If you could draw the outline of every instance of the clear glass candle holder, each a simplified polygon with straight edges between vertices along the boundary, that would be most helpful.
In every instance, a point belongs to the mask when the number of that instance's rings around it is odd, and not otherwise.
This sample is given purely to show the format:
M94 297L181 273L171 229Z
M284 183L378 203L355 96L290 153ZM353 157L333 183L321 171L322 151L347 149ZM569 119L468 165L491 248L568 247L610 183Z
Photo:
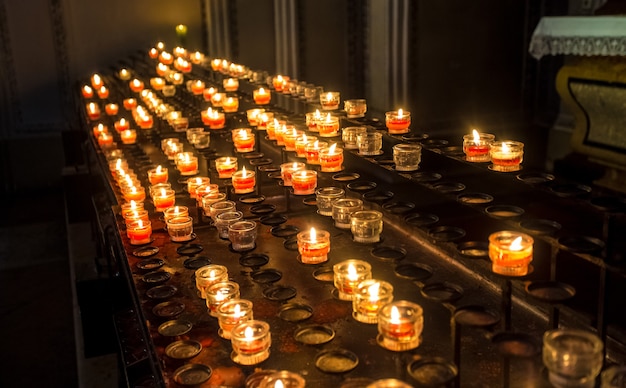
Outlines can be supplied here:
M256 175L255 171L241 170L232 174L232 183L234 191L237 194L251 193L255 190L256 182Z
M150 221L140 220L136 220L131 222L127 226L127 235L130 240L130 245L141 245L150 243L152 240L152 229Z
M253 91L253 99L256 105L266 105L270 103L271 99L271 93L268 89L262 88L260 88Z
M187 191L189 194L191 198L195 199L197 195L197 189L202 186L209 185L210 183L210 178L208 177L203 177L197 176L199 177L194 177L188 178L186 182L187 184Z
M382 134L378 132L367 132L357 134L357 146L359 150L359 154L364 155L380 155L382 152Z
M305 122L309 131L314 132L318 132L318 129L317 124L320 119L321 121L322 116L318 109L314 112L307 112L305 115Z
M364 388L413 388L413 386L401 380L393 378L388 378L384 379L379 379L369 384Z
M255 145L255 136L251 132L251 130L247 131L244 129L240 129L233 135L233 141L236 151L240 153L246 153L254 151Z
M157 212L162 212L168 208L174 206L175 200L175 191L172 189L167 189L163 188L153 193L153 203Z
M206 208L207 212L206 212L208 216L209 204L215 202L226 199L224 195L222 198L219 194L219 185L215 183L207 183L199 185L195 189L195 193L194 193L198 208ZM204 202L206 196L207 203ZM208 200L211 199L211 201Z
M124 199L126 202L135 201L142 202L145 200L146 196L145 190L143 187L139 186L132 186L125 190L122 190L122 195Z
M626 365L616 365L606 368L601 374L601 388L624 388L626 385Z
M343 170L343 163L344 159L343 154L343 149L339 147L332 147L327 147L320 150L318 156L319 160L320 168L322 172L337 172Z
M324 92L319 95L319 99L323 110L334 110L338 109L340 102L340 92L334 92Z
M351 225L350 218L353 213L357 211L363 210L363 201L359 199L349 198L344 198L336 200L332 204L332 218L333 218L335 227L342 229L350 229Z
M419 144L397 144L393 146L393 158L396 171L414 171L418 169L421 161L421 156L422 146Z
M150 220L149 217L149 213L147 210L143 209L137 209L139 210L134 210L128 211L123 214L124 221L127 228L128 230L128 226L133 222L139 220L146 222Z
M218 214L215 220L214 224L218 231L218 236L222 239L228 240L229 236L228 237L229 226L234 223L243 219L243 213L240 211L229 211Z
M364 243L375 243L380 241L380 234L382 233L383 227L382 213L374 210L361 210L351 214L350 219L350 228L355 242Z
M249 109L246 111L246 115L249 125L253 126L257 126L260 116L261 113L265 112L265 109L259 108L252 108L254 109Z
M231 342L233 349L231 356L233 361L241 365L255 365L267 359L270 353L271 337L269 324L263 321L257 320L250 320L234 327L231 332Z
M206 299L206 304L210 315L216 317L218 316L218 308L227 301L240 298L240 293L239 284L233 281L224 281L213 284L205 289Z
M514 231L499 231L489 235L489 256L492 262L492 271L495 273L508 276L525 276L528 272L530 264L533 258L533 238L527 234Z
M236 204L234 201L226 200L214 202L209 205L209 214L214 223L218 215L222 213L232 211L236 211Z
M549 382L556 387L587 387L591 388L595 386L595 380L602 368L604 357L603 349L604 345L600 338L595 334L587 331L572 329L559 329L547 331L543 336L543 362L549 372Z
M338 136L340 126L339 121L339 117L333 116L329 114L322 118L317 121L317 131L320 137L333 137Z
M305 151L306 163L312 165L320 165L319 156L319 151L324 148L328 147L328 143L316 140L314 141L309 141L305 147Z
M193 221L192 217L186 216L176 217L166 220L167 228L171 241L177 242L188 241L192 239L193 229Z
M473 134L468 134L463 136L463 150L467 162L488 162L491 160L490 153L490 145L495 139L495 135L487 133L481 133L477 132Z
M389 134L402 134L407 133L411 130L409 129L411 122L411 113L400 109L397 111L392 111L386 112L385 117L385 121Z
M302 158L306 158L306 147L309 142L315 142L317 139L317 137L311 135L303 134L296 138L295 144L295 148L296 156Z
M228 272L227 267L220 265L215 264L212 264L201 267L195 271L195 282L197 290L199 294L202 299L206 299L206 289L212 285L217 283L224 282L228 280Z
M211 217L211 205L218 202L222 202L226 200L226 193L218 192L212 192L201 195L197 198L201 204L203 211L205 216Z
M176 166L182 176L194 175L198 173L198 158L189 152L183 152L178 154L181 155L176 158Z
M372 278L372 272L371 265L365 261L353 259L345 260L333 266L334 281L334 285L338 292L339 299L344 300L353 300L353 296L359 283L364 280Z
M259 115L259 119L257 125L257 129L260 130L267 130L269 124L274 122L274 113L272 112L266 112L268 111L264 112Z
M231 157L220 157L215 160L215 166L218 173L219 178L224 179L228 179L232 177L232 174L238 170L238 163L237 158Z
M230 225L229 226L228 237L231 242L231 246L233 250L239 252L254 249L257 236L257 224L253 221L243 220L245 221L238 221Z
M199 136L205 134L204 129L205 128L199 127L196 127L192 128L188 128L186 131L186 136L187 140L191 145L195 145Z
M354 291L352 299L353 303L353 316L355 320L364 323L372 324L378 322L378 313L383 306L393 301L393 286L389 283L381 280L373 279L366 279L359 283Z
M328 254L330 251L330 234L328 231L320 230L315 230L313 227L311 230L299 232L297 235L297 242L300 261L304 264L316 264L328 261Z
M170 97L174 96L176 92L176 88L175 85L164 85L161 91L165 97Z
M490 152L489 150L490 158L492 163L490 167L492 170L502 172L511 172L520 170L523 159L524 147L523 143L515 141L506 140L504 141L495 141L490 144Z
M315 190L317 186L317 172L313 170L299 170L292 173L292 183L293 191L295 195L307 195L314 194Z
M223 87L225 91L230 92L234 92L238 90L239 86L239 82L237 78L227 78L223 80Z
M294 372L289 371L285 370L277 371L272 373L265 376L260 382L258 388L276 388L280 387L287 388L304 388L306 384L305 379L300 375Z
M231 332L234 327L240 324L254 319L253 316L253 304L251 301L243 299L232 299L221 304L217 310L219 327L218 333L222 338L229 339L231 338Z
M137 134L136 130L132 129L128 129L121 132L120 133L120 138L121 136L122 143L128 145L135 144L137 138Z
M292 186L292 176L293 172L306 169L305 163L299 162L291 162L289 163L284 163L280 165L281 173L281 177L283 181L283 186Z
M357 134L363 134L367 132L367 128L363 126L353 126L351 127L346 127L342 129L342 140L344 144L344 149L358 149L357 138Z
M421 306L412 302L402 300L389 303L381 308L378 314L378 330L379 334L377 340L380 346L392 351L404 351L416 348L421 344L421 334L423 330L423 310Z
M343 198L345 195L345 191L338 187L330 186L332 187L324 187L316 189L316 201L318 210L317 213L324 216L332 216L333 203L337 200Z
M164 190L170 190L171 188L171 183L167 182L162 182L164 183L157 183L149 187L149 193L150 197L154 200L154 198L157 194L161 194Z
M234 96L226 96L223 101L222 104L222 108L225 112L230 113L237 112L239 107L239 101L238 97Z
M351 99L344 101L344 109L346 113L348 118L357 118L364 117L367 111L367 104L365 99Z
M170 219L177 217L185 217L189 216L189 211L187 206L173 206L168 208L163 212L164 221L165 219L166 223Z
M282 133L284 147L286 151L296 151L296 139L304 134L304 131L298 130L294 128L290 128L292 129Z

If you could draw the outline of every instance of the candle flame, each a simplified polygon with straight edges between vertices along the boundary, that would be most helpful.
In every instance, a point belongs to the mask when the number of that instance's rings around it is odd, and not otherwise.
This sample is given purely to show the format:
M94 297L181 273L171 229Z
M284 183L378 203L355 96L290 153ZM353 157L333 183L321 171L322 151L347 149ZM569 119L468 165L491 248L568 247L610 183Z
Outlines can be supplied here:
M209 277L210 279L214 279L216 277L215 272L215 271L213 268L209 273Z
M398 117L399 119L403 117L403 111L402 109L398 109Z
M85 92L90 93L92 92L92 88L90 86L86 85L84 85L83 88Z
M522 242L522 236L519 236L515 239L514 239L509 247L510 250L513 251L519 251L523 249Z
M246 177L247 173L246 168L245 170L245 165L242 169L242 176L245 177Z
M138 207L138 205L136 201L135 200L131 200L130 203L130 207L132 210L136 210Z
M163 50L165 46L166 45L162 42L157 42L157 44L156 45L159 50Z
M160 165L158 165L156 169L156 173L159 174L161 174L162 170L162 166Z
M274 388L284 388L284 385L282 381L281 380L277 380L274 385Z
M400 323L400 313L397 307L396 306L392 306L391 308L390 315L390 322L396 324Z
M249 340L251 340L254 336L254 330L250 327L249 326L245 328L244 333L244 337Z
M369 298L370 302L375 302L379 300L380 284L381 283L373 283L368 289Z
M177 204L174 208L174 213L177 213L181 212L179 211L179 207Z
M310 230L310 239L312 243L316 242L316 231L314 227L313 226Z
M328 99L326 100L331 100L333 96L331 92L328 92L326 98Z
M331 122L331 116L329 112L326 117L326 122L329 123Z
M510 148L508 146L504 141L502 144L502 153L506 153L505 154L510 152Z
M241 308L239 304L236 304L234 308L234 313L235 317L239 317L244 316L241 313Z
M137 219L137 225L140 229L141 228L145 225L143 225L143 222L140 218L138 221Z
M97 73L93 75L93 81L95 84L99 84L101 81L101 77L100 79L99 73L98 75Z
M166 190L167 189L163 188L161 190L161 196L164 197L165 197L167 193L166 194Z
M317 119L321 118L321 114L319 110L320 109L316 109L314 117Z
M348 271L347 278L350 280L354 281L358 279L358 275L356 267L351 263L348 267Z
M240 129L239 132L239 137L240 135L243 139L247 139L248 137L248 132L244 129Z
M473 136L474 142L478 143L480 141L480 137L479 132L475 129L471 130L473 131Z
M266 93L264 88L259 88L258 90L258 94L264 94Z
M329 147L329 154L334 154L335 152L335 150L337 145L338 144L334 143Z

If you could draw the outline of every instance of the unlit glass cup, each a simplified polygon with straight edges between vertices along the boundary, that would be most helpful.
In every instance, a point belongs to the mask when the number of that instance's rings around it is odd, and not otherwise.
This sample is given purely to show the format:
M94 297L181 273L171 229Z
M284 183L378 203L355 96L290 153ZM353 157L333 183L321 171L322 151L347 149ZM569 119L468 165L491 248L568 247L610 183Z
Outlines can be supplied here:
M421 154L422 146L419 144L397 144L393 146L393 158L395 165L395 169L398 171L413 171L419 169L419 164L421 160Z
M383 227L382 213L374 210L361 210L351 214L350 219L351 231L355 242L364 243L375 243L380 241L380 234L382 233Z
M243 218L243 213L240 211L229 211L218 214L214 223L215 227L217 228L219 237L223 239L229 239L228 233L229 227L232 223L239 221Z
M608 368L602 372L601 377L601 388L622 388L626 387L626 365L616 365Z
M234 201L224 200L222 201L214 202L209 205L209 213L214 222L219 214L226 212L232 211L236 211L236 204Z
M342 229L350 229L350 217L354 212L358 211L363 210L363 201L359 199L349 198L336 199L332 204L332 218L333 218L335 227Z
M178 242L184 241L188 241L192 239L193 229L193 219L188 216L184 216L180 217L176 217L166 220L167 228L171 241Z
M364 133L357 134L357 146L361 155L378 155L382 153L382 134L378 132L368 132Z
M342 140L344 144L344 149L358 149L357 138L357 134L363 134L367 132L367 128L363 126L354 126L352 127L346 127L342 129Z
M348 118L357 118L364 117L367 110L367 105L365 99L351 99L344 102L344 109L346 112Z
M246 251L254 248L257 235L257 224L253 221L243 220L245 221L238 221L230 225L229 226L228 237L231 242L232 248L235 251Z
M316 189L316 201L318 209L318 214L325 216L332 216L333 202L344 197L346 192L342 189L337 187L332 186L330 187L324 187Z
M211 205L217 202L221 202L226 200L226 194L219 192L211 192L198 197L201 203L202 208L205 216L211 217Z
M595 380L602 368L604 356L603 351L603 343L596 334L582 330L572 329L559 329L547 331L543 336L543 362L549 371L549 381L556 387L587 387L591 388L595 386Z

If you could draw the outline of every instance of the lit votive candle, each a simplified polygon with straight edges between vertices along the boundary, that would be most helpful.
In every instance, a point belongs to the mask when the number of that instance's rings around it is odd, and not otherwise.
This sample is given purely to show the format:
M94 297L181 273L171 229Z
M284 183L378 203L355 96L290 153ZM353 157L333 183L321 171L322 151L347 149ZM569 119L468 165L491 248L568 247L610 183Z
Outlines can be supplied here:
M273 123L274 121L274 113L272 112L264 112L259 115L259 119L257 125L257 129L260 130L267 130L269 125L269 123ZM269 137L269 132L268 135Z
M490 144L495 140L495 135L487 133L479 133L475 128L472 134L463 135L463 151L465 154L467 162L490 162Z
M222 60L218 58L214 58L216 59L212 59L210 63L212 70L216 71L220 71L221 70L221 66Z
M328 260L328 254L330 251L330 234L328 231L320 230L319 231L312 227L309 231L302 231L297 234L297 239L298 251L300 255L299 259L304 264L315 264L325 262Z
M338 109L340 101L340 92L325 92L320 95L320 103L323 110L333 110Z
M236 97L230 96L226 96L228 97L225 97L222 103L222 109L226 112L230 113L239 111L238 110L239 104L239 99Z
M225 95L226 94L217 92L211 97L211 103L213 106L214 107L221 107L225 99Z
M92 98L94 94L92 87L89 86L89 85L85 85L81 88L81 92L84 98Z
M335 227L342 229L350 229L351 227L350 218L353 213L359 211L363 209L363 201L359 199L351 198L342 198L335 200L332 204L332 218L333 218Z
M196 196L197 188L201 186L210 184L210 178L208 177L192 177L187 179L187 190L189 194L191 199L196 199Z
M112 116L117 115L119 108L118 104L113 103L109 103L105 105L105 111L107 115Z
M114 125L115 128L117 132L121 132L125 130L130 129L130 122L124 118L121 118L121 119L115 122Z
M164 183L168 181L168 169L160 165L156 167L156 168L148 170L148 179L151 185L154 185L160 183Z
M156 211L161 212L168 208L173 206L175 202L175 191L172 189L161 189L153 195L153 200Z
M144 206L143 202L135 201L136 200L131 200L131 201L123 203L121 206L121 212L120 212L123 216L123 214L128 211L143 210Z
M225 123L226 119L225 118L225 114L216 110L213 110L207 113L207 122L210 129L220 129L224 128Z
M201 298L206 300L206 289L212 285L221 282L228 281L228 271L226 267L221 265L211 264L201 267L195 271L195 279L196 287Z
M126 130L125 130L120 133L121 139L123 144L135 144L137 136L136 130L132 129L128 129Z
M324 148L319 151L319 161L321 168L321 172L335 172L343 170L343 149L336 146L336 142L329 147Z
M113 143L113 138L110 134L102 132L98 137L97 140L99 146L102 147L107 147L112 145Z
M332 216L333 203L339 199L343 198L345 195L345 191L338 187L332 187L323 187L316 189L316 200L318 209L317 213L324 216Z
M233 139L234 144L236 151L242 153L246 153L254 151L255 141L255 136L249 130L243 129L237 129L239 130L234 130Z
M97 89L97 91L98 97L101 99L105 99L109 97L109 89L105 86L104 85Z
M396 351L404 351L417 348L421 341L420 337L423 330L423 308L417 304L407 301L402 300L400 301L392 302L382 307L378 314L378 329L379 335L377 339L378 343L383 347L389 350Z
M191 82L190 86L191 92L195 95L201 95L203 92L205 88L205 84L203 81L199 80L195 80Z
M94 73L91 78L91 84L93 88L97 90L98 89L105 84L102 78L99 74L95 73Z
M233 92L237 91L239 86L239 82L238 79L234 78L228 78L223 80L223 86L225 91L229 92Z
M282 133L282 135L285 151L295 151L296 149L295 147L296 139L304 134L304 131L298 130L294 127L290 127L290 128Z
M375 243L380 241L380 234L382 233L383 227L382 213L374 210L361 210L351 214L350 219L350 228L355 242L364 243Z
M119 71L118 75L121 80L128 80L131 78L131 74L129 70L125 68L123 68Z
M267 90L264 88L260 88L253 91L253 97L255 104L260 105L266 105L270 103L271 97L271 93Z
M410 112L405 112L401 109L398 109L398 111L392 111L386 112L385 117L386 126L390 134L403 134L409 132L409 128L411 123L411 116Z
M150 80L150 84L153 89L159 91L157 90L162 90L165 85L165 81L163 78L159 77L152 77Z
M313 165L320 165L319 155L319 151L324 148L328 147L328 143L316 140L308 143L305 147L306 163Z
M171 218L166 221L167 229L168 233L172 242L183 242L191 240L193 237L193 219L188 216L180 216Z
M204 54L198 51L196 51L190 55L190 59L193 64L201 64L204 59Z
M235 193L239 194L250 193L254 191L256 183L255 172L246 170L245 167L243 169L236 172L232 174L232 183Z
M313 194L317 186L317 172L313 170L300 170L292 173L292 183L293 191L295 195L306 195Z
M139 220L145 221L149 221L149 214L147 210L143 209L140 209L136 210L129 210L122 214L123 219L125 220L125 224L128 226L131 222Z
M164 219L166 222L171 219L178 217L188 217L189 215L189 211L187 206L181 206L177 205L167 208L163 213Z
M292 162L288 163L284 163L280 165L281 173L281 177L283 181L283 186L292 186L292 173L299 170L304 170L306 167L305 163L299 162Z
M360 322L371 324L378 322L378 313L383 306L393 301L393 286L389 283L381 280L373 279L366 279L359 283L353 293L353 317Z
M517 141L504 140L506 141L495 141L490 144L490 156L492 163L490 167L493 171L507 172L511 172L520 170L520 165L523 160L524 144Z
M305 148L308 142L313 142L317 140L317 137L303 133L303 134L297 137L295 142L295 146L296 156L302 158L306 158L306 152Z
M215 160L215 166L218 173L219 178L223 179L227 179L231 178L233 173L237 171L238 167L238 163L237 158L231 157L220 157Z
M364 117L367 110L367 105L365 99L351 99L344 102L344 109L346 112L348 118L357 118Z
M253 316L253 304L251 301L243 299L232 299L221 304L217 310L217 312L219 327L218 333L222 338L229 339L231 338L231 332L234 327L240 324L254 319Z
M152 128L154 122L153 119L152 115L147 114L143 113L145 114L138 114L136 118L136 122L139 127L143 129L148 129Z
M523 276L528 273L529 265L533 258L533 245L534 241L532 237L523 233L512 231L501 231L493 233L489 237L489 256L492 262L492 271L495 273L508 276Z
M101 134L104 133L108 133L108 127L105 125L101 123L93 127L93 133L96 138Z
M101 113L99 105L95 103L91 102L86 105L86 110L88 118L93 121L99 119Z
M322 116L319 110L314 111L316 112L309 112L305 114L305 121L309 131L314 132L318 132L318 123L322 118Z
M341 262L333 266L334 280L334 285L338 292L339 299L344 300L352 300L357 286L360 282L366 279L370 279L372 275L371 265L365 261L353 259L349 259Z
M152 200L154 201L154 197L160 194L161 190L166 189L171 189L171 184L168 182L164 182L162 183L158 183L149 187L149 194Z
M141 92L144 88L144 82L136 78L129 82L129 86L131 90L132 91L137 93Z
M210 102L214 94L218 92L218 90L214 87L208 87L203 90L203 97L205 101Z
M282 370L280 371L276 371L264 377L259 384L257 388L305 388L306 383L305 379L300 375L294 372L286 370Z
M329 112L324 119L320 119L317 123L317 127L320 137L333 137L338 136L339 126L339 118L335 116L331 116Z
M127 235L130 240L130 245L139 245L146 244L151 242L151 238L152 230L150 221L137 220L127 225Z
M237 363L243 365L255 365L267 359L270 353L271 337L269 324L263 321L255 320L250 320L234 327L231 332L231 343L233 348L233 352L231 356L232 360Z
M240 297L239 284L233 281L224 281L213 284L205 289L206 299L206 304L210 315L216 317L218 316L218 308L224 303L230 300L239 299Z
M266 111L264 109L256 108L253 109L248 109L246 112L248 123L252 126L256 126L258 125L258 121L261 113L265 112Z
M177 168L182 176L194 175L198 173L198 158L192 154L188 152L182 152L184 153L179 153L179 157L176 158L176 164Z
M144 201L146 197L145 190L143 187L139 186L132 186L127 189L122 191L122 195L123 195L125 201L128 202L133 201L131 200L142 202Z
M158 63L156 66L156 74L162 77L166 76L170 71L170 67L162 63Z
M247 220L241 220L229 225L228 237L231 243L231 248L237 252L241 252L251 250L255 248L255 243L257 236L257 226L256 222Z
M125 109L130 111L131 110L137 107L138 101L137 103L137 99L133 98L127 98L123 100L123 105Z

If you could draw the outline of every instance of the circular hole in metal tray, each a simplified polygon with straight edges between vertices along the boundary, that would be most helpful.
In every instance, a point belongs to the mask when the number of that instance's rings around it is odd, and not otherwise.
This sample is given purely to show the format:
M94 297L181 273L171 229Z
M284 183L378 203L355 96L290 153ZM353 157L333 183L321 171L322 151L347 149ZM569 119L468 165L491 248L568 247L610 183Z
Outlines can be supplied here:
M493 205L486 208L485 207L485 211L490 217L498 219L516 219L523 215L525 211L521 208L516 206L510 205Z
M419 263L404 263L396 266L394 269L395 274L400 277L410 279L414 281L423 281L431 277L433 273L433 269L429 266L425 264Z
M259 267L264 265L269 262L269 256L264 254L256 253L249 253L243 255L239 258L239 262L241 266L248 267Z
M299 229L299 228L293 225L277 225L279 226L275 226L270 229L271 234L276 237L287 238L297 235L300 230Z
M206 256L195 256L184 260L183 264L185 268L193 270L196 270L206 265L208 265L212 262L210 258Z
M315 195L311 195L313 196L308 196L304 198L303 198L302 202L304 205L311 206L316 206L317 204L317 200Z
M535 356L541 352L541 341L538 339L526 333L506 332L502 332L492 336L492 342L499 353L504 357L521 358L529 358Z
M161 268L164 264L164 260L159 258L148 258L140 261L136 263L137 268L141 270L147 270L152 271Z
M315 279L322 282L327 282L331 283L334 282L334 272L332 267L326 266L321 266L313 271L313 275L314 279Z
M446 140L442 139L426 139L420 142L426 148L437 148L446 146L450 143Z
M177 369L174 373L174 380L177 384L184 385L198 385L203 383L207 381L211 377L212 371L210 367L203 364L191 364L186 364Z
M402 134L401 138L403 141L410 142L420 142L428 138L429 136L428 134L424 133L411 133L403 135Z
M333 180L341 182L351 182L361 177L360 176L359 174L354 172L341 172L333 175L332 178Z
M459 286L450 282L441 282L437 283L433 283L425 285L421 290L422 295L427 298L444 303L451 302L455 301L459 299L463 296L463 289Z
M369 386L374 380L370 378L362 377L352 377L346 379L342 381L340 386L338 387L341 388L361 388Z
M259 171L266 172L268 173L280 171L280 166L268 164L264 164L266 165L262 165L259 167Z
M439 357L419 357L419 356L408 363L407 368L408 373L420 386L433 387L444 387L456 378L458 371L455 365L451 362Z
M187 256L193 256L199 253L203 250L203 246L199 244L186 244L177 248L176 252L180 255Z
M316 325L311 325L303 326L299 328L294 332L294 336L295 340L301 343L308 345L317 345L324 344L329 342L335 337L335 333L333 329L325 325Z
M475 259L480 258L484 258L488 257L488 252L489 244L485 241L467 241L457 244L457 251L465 257Z
M298 251L298 244L297 239L294 235L293 237L286 239L283 243L284 248L291 251Z
M271 369L257 369L245 379L245 388L258 388L265 377L266 377L278 371Z
M592 191L591 187L585 185L572 183L567 183L563 184L557 184L550 186L550 190L555 194L561 197L583 197L589 195Z
M374 189L378 186L375 182L367 181L355 181L347 184L347 188L352 191L359 192L366 192Z
M520 227L531 233L537 233L535 234L550 236L555 234L563 227L559 223L551 220L543 219L528 219L520 222Z
M285 301L290 299L296 296L297 292L295 288L290 286L282 286L275 286L267 288L263 292L264 297L269 300L276 301Z
M394 165L394 162L393 157L387 156L378 156L380 157L376 157L373 159L377 164L385 166L386 165Z
M159 252L159 248L154 246L146 246L144 247L138 248L134 250L132 252L134 256L143 258L148 257L155 255Z
M176 294L178 290L177 286L171 285L160 285L151 288L147 290L146 295L151 299L158 300L162 300L170 298Z
M529 184L541 184L552 181L555 179L554 175L546 173L540 172L529 172L525 173L517 174L516 178L519 180Z
M254 159L263 158L264 156L264 154L260 152L249 152L243 154L243 158L248 159Z
M457 195L457 201L468 204L484 204L492 202L495 199L491 195L484 193L465 193Z
M161 317L172 317L176 316L180 314L185 310L185 306L182 302L174 301L163 302L158 304L154 306L153 311L154 315Z
M456 158L460 158L465 157L465 154L462 146L446 146L448 147L443 147L439 149L441 153L447 156Z
M466 187L464 184L457 182L440 182L432 185L432 188L442 193L451 193L463 191Z
M273 212L276 210L276 206L272 204L258 204L250 207L250 212L256 215L268 214Z
M500 322L499 314L492 310L480 305L466 305L455 309L453 316L455 324L471 327L492 327Z
M439 221L439 216L432 214L425 213L427 214L421 213L413 213L405 216L404 219L407 224L418 227L427 227L436 223Z
M244 195L239 198L239 202L246 204L257 204L262 202L266 199L265 196L256 194L251 194L247 195Z
M300 322L305 320L311 317L313 313L313 310L311 306L305 304L295 303L287 303L281 306L278 316L282 319L289 322Z
M254 281L258 283L265 284L274 283L278 281L282 278L282 272L276 269L267 268L269 269L265 269L259 270L252 272L251 276Z
M142 277L143 282L147 283L148 284L158 284L163 283L167 281L171 278L171 274L165 271L155 271L147 273Z
M612 196L599 196L590 199L589 201L591 205L603 211L612 212L619 211L623 212L626 208L626 199L622 197Z
M161 324L157 329L160 335L168 337L172 337L179 336L183 335L187 333L191 330L193 326L191 322L184 320L170 320Z
M327 373L344 373L350 371L356 367L359 361L357 355L350 351L343 349L336 349L332 350L328 350L318 353L315 359L315 366L320 370Z
M373 248L370 252L373 256L379 259L386 261L400 261L406 257L407 251L403 248L399 247L389 246L384 245Z
M264 166L269 165L273 162L272 159L266 158L259 158L257 159L251 159L249 162L251 166ZM260 169L260 168L258 169L262 171L264 171Z
M277 214L268 214L270 215L261 216L259 220L262 224L270 226L274 226L279 225L287 221L287 217L285 215Z
M182 360L191 358L199 354L202 349L202 345L198 341L190 340L180 340L171 343L165 347L165 354L169 357L175 359Z
M576 292L575 288L568 284L556 281L547 281L535 281L527 282L525 286L526 292L532 297L538 300L549 303L561 303L575 296Z
M455 241L464 237L466 234L465 230L461 228L450 226L440 226L429 229L428 233L435 241L444 242L448 242Z
M376 190L374 191L369 191L363 194L363 198L364 200L376 203L381 204L393 198L394 194L394 193L390 191Z
M430 183L438 181L442 178L441 174L434 172L425 171L421 172L418 172L411 174L411 179L420 183Z
M596 254L600 253L604 248L605 244L603 241L593 237L587 236L565 236L558 239L558 241L566 250L577 253L581 253Z
M389 202L382 205L382 208L394 214L404 214L414 209L415 208L415 204L411 202L403 201L395 201L393 202Z
M267 174L268 178L273 179L277 179L275 180L282 179L282 175L281 171L274 171Z

